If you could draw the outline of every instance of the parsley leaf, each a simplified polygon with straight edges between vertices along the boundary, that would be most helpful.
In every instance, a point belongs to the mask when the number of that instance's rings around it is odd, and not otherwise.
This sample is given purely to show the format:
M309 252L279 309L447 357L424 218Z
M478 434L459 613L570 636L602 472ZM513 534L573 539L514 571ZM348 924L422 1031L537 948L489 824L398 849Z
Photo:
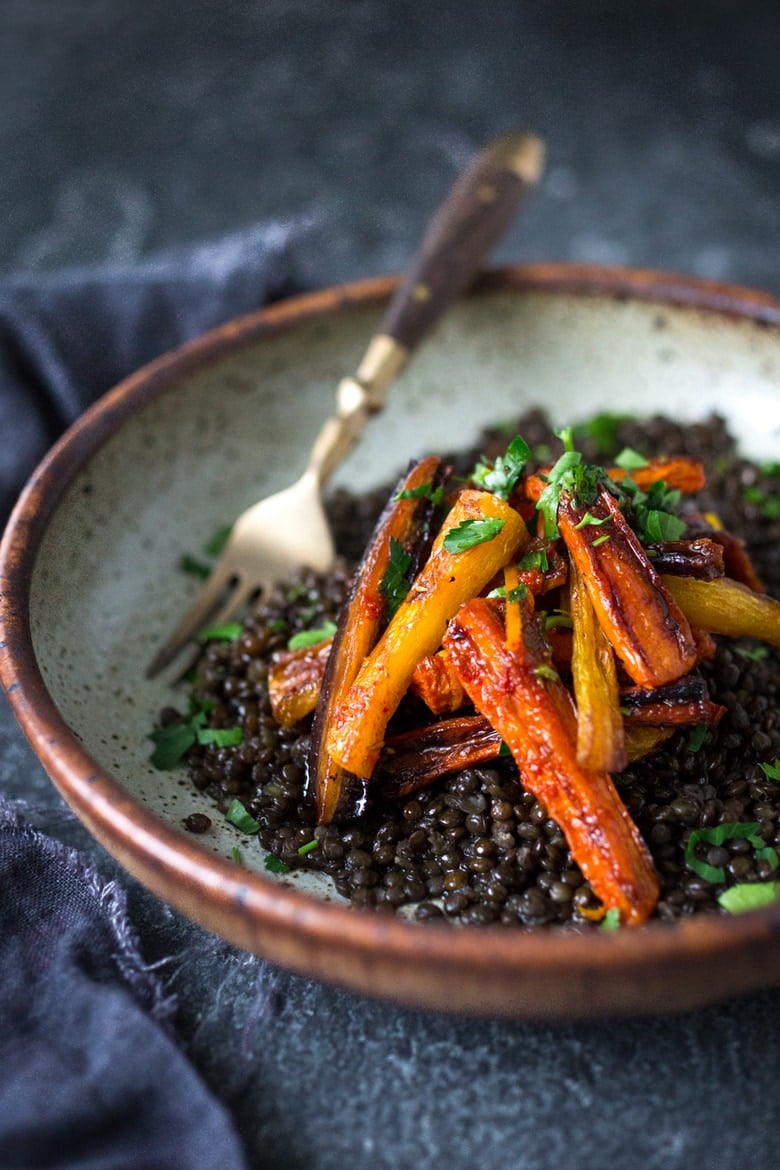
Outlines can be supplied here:
M494 517L465 519L455 527L448 530L443 541L443 546L448 552L457 554L494 539L503 528L505 520Z
M773 881L739 883L720 893L717 899L720 905L730 913L740 913L770 905L780 900L780 881Z
M774 763L760 763L759 765L766 779L775 780L780 780L780 759L775 759Z
M242 728L238 726L226 729L218 728L199 728L196 733L198 745L213 745L219 747L228 747L241 745L243 738Z
M290 872L291 867L286 862L272 854L268 854L265 859L264 866L269 872L277 874L284 874Z
M525 554L517 564L517 568L521 571L538 570L543 572L549 569L549 562L546 549L544 547L530 551Z
M259 831L260 826L256 819L250 814L242 802L242 801L235 797L230 803L225 813L225 819L231 824L248 835L253 835Z
M530 448L522 436L517 435L508 446L505 455L497 457L492 465L482 461L478 462L471 475L472 480L478 486L493 493L503 500L507 500L524 471L531 454Z
M197 732L191 721L184 721L172 723L151 732L148 738L155 744L154 749L150 757L150 762L155 769L162 770L170 770L180 763L186 753L197 741Z
M625 447L614 460L615 465L626 471L635 470L647 467L649 464L648 460L633 448Z
M696 856L696 849L699 844L709 844L720 846L727 840L746 839L753 848L757 859L767 861L773 866L777 866L778 860L775 850L758 835L759 822L725 822L710 828L696 829L691 832L686 846L685 855L686 865L706 881L716 884L725 882L726 878L725 870L721 867L713 866Z
M690 735L688 743L688 750L693 753L697 752L702 746L706 738L708 732L708 728L706 724L698 724L693 730Z
M412 560L411 555L395 537L391 537L390 542L388 562L379 587L380 592L387 600L388 614L391 618L396 612L409 591L410 583L407 576Z
M434 487L432 481L427 481L414 488L405 489L395 494L394 501L400 501L406 499L429 499L435 504L439 504L443 497L443 488L441 485Z
M618 907L610 907L606 912L600 924L600 929L606 932L613 932L619 929L621 925L620 915L620 911Z
M229 622L221 625L209 627L201 632L199 636L199 640L204 641L236 641L242 633L243 627L240 622Z
M769 652L767 647L763 645L759 645L754 647L741 645L735 645L731 647L735 654L750 661L760 661L766 658Z
M288 640L287 647L290 651L320 644L333 636L336 632L337 627L334 622L327 620L320 627L299 631Z

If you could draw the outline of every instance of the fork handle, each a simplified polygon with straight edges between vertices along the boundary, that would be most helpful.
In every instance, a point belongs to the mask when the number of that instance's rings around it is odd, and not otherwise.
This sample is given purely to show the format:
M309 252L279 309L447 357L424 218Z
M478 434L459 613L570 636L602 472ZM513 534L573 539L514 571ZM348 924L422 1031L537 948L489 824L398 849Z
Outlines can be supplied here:
M511 133L497 138L476 154L456 181L430 222L415 259L396 291L389 305L380 332L392 338L408 351L413 350L442 314L450 302L471 283L488 253L507 229L525 195L538 180L542 171L544 148L539 137L524 133Z
M431 220L410 269L397 286L378 331L371 340L354 378L344 378L338 388L338 414L327 420L315 442L308 469L321 485L331 475L359 437L370 414L384 408L386 389L406 363L409 356L451 303L472 281L488 253L507 228L525 195L541 176L544 158L544 144L536 135L517 132L499 136L476 154L460 175Z

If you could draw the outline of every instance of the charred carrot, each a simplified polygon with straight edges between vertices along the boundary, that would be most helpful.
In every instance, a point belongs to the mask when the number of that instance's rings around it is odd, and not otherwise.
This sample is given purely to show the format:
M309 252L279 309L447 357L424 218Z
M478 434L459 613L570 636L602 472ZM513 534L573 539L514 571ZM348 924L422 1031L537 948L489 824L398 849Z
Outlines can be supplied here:
M524 521L514 509L490 492L468 490L461 492L435 540L429 558L378 643L364 663L351 687L333 708L326 740L327 750L344 769L364 779L369 779L380 754L388 722L397 708L421 659L439 649L446 624L465 600L479 593L529 539Z
M325 741L336 711L352 684L366 656L372 649L383 627L388 605L387 591L383 586L393 550L409 539L422 519L424 528L429 515L435 488L441 472L441 463L437 457L429 457L417 463L403 478L379 521L373 537L354 578L348 603L344 606L322 681L313 724L309 773L319 823L329 823L336 815L349 780L343 767L328 751Z
M620 692L620 702L626 726L634 728L641 726L675 726L689 724L715 726L723 715L725 708L711 701L705 680L699 674L691 674L676 682L659 688L651 689L636 687L622 688Z
M309 715L316 707L332 644L332 638L328 638L315 645L281 651L274 655L269 666L268 683L268 696L273 717L282 727L287 728Z
M419 697L434 714L442 715L454 712L464 705L467 697L444 652L439 650L436 654L426 656L418 664L412 676L410 690Z
M725 571L724 552L722 544L714 539L704 538L646 544L647 554L657 573L694 577L704 580L710 580L723 576Z
M658 686L687 674L697 659L697 647L688 620L655 571L640 542L626 521L614 497L601 485L597 490L594 502L586 505L576 502L569 492L561 492L557 515L560 531L572 560L582 575L601 628L633 681L644 686Z
M506 743L517 764L523 784L542 803L564 832L573 856L606 908L617 907L624 924L639 925L646 921L658 898L658 881L648 852L608 773L587 771L577 762L575 715L569 693L551 669L537 627L527 609L522 652L512 654L505 649L503 622L487 599L476 598L462 606L448 627L444 645L472 701Z
M450 718L425 727L387 738L376 771L376 782L382 795L389 798L404 796L416 791L449 772L457 771L496 759L501 752L501 738L482 715L469 715Z

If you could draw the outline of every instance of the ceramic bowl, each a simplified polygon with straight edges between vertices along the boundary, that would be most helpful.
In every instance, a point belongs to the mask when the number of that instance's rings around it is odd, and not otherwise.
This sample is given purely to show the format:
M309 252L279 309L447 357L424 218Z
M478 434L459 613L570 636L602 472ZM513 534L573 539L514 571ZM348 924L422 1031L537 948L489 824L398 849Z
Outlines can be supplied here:
M336 379L353 369L393 287L392 279L378 279L288 300L227 325L144 368L105 396L57 444L35 474L18 503L2 543L1 676L16 715L55 785L95 837L142 883L205 927L283 967L365 993L427 1008L523 1017L569 1018L681 1010L780 980L780 906L733 917L716 915L611 934L444 927L355 910L339 899L325 879L273 878L263 867L260 848L216 816L210 833L197 838L181 829L187 814L214 810L181 776L152 769L147 734L170 695L167 682L145 678L147 663L198 587L179 572L178 562L253 501L297 476L317 427L331 411ZM780 303L758 293L665 274L552 265L504 269L487 276L472 294L458 302L411 363L339 478L359 488L386 481L415 454L467 444L484 425L539 403L563 426L605 409L645 414L660 410L691 421L714 410L725 416L746 452L776 458L780 418ZM231 858L236 844L242 848L243 867Z

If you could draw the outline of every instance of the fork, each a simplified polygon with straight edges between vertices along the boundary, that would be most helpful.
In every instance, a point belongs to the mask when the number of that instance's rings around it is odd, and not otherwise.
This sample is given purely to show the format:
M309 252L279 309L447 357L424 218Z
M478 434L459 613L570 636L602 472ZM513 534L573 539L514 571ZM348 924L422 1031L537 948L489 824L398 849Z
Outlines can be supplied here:
M337 388L336 413L327 419L316 438L304 474L288 488L263 499L246 510L235 521L226 545L195 601L152 660L146 675L153 677L170 665L206 625L219 625L232 618L251 597L270 588L302 564L324 573L333 565L335 549L321 500L321 489L360 436L369 417L383 409L387 388L402 370L412 352L451 302L474 278L484 258L509 225L526 192L538 181L543 167L544 145L536 135L516 132L494 139L471 159L432 218L413 263L391 298L378 332L372 337L354 376L343 377Z

